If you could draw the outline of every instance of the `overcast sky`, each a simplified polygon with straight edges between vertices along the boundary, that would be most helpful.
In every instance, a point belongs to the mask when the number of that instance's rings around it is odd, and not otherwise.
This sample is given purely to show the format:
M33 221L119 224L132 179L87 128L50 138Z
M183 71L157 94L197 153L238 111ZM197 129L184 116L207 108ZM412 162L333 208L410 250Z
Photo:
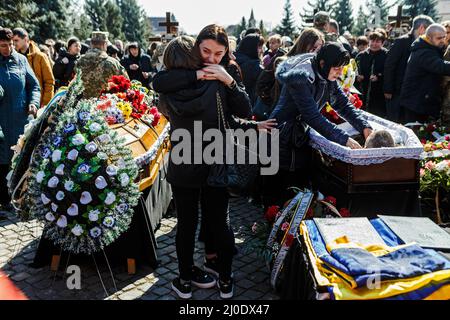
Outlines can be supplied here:
M165 16L165 12L169 11L174 13L181 26L190 34L196 34L205 26L212 23L216 23L225 26L239 23L243 15L248 19L251 9L254 8L255 18L259 21L261 19L275 27L282 19L285 0L220 0L222 1L211 0L138 0L147 12L149 16ZM300 19L298 14L307 3L307 0L291 0L295 18L298 24ZM353 12L356 13L360 5L364 5L366 0L351 0L353 7Z

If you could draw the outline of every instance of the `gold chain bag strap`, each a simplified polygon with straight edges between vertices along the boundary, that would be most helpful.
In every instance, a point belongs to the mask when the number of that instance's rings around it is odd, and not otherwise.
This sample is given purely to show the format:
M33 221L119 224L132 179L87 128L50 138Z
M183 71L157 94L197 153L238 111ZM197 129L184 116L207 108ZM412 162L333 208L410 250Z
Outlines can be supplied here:
M254 180L258 174L259 170L259 166L256 164L240 164L236 163L232 164L213 164L211 167L207 182L208 185L214 187L229 187L239 189L246 189ZM223 126L226 135L226 130L231 128L226 120L223 108L222 100L219 92L216 92L216 96L218 115L218 126L219 130ZM232 133L232 139L233 143L237 148L241 148L245 153L246 159L250 159L249 154L251 151L246 147L237 143L236 142L236 138Z

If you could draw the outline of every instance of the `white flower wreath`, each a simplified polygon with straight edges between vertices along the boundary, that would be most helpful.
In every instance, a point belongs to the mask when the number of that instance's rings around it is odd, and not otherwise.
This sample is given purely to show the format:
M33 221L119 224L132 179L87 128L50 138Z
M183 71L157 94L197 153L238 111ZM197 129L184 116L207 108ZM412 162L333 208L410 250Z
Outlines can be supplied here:
M61 114L53 129L44 134L36 148L30 167L31 176L26 195L30 215L43 221L46 225L44 236L50 239L65 251L90 254L99 251L117 239L130 225L133 213L133 207L137 206L140 195L138 186L135 182L138 174L138 168L130 150L123 146L123 142L116 132L109 128L104 119L104 113L95 109L94 101L82 100L75 108L71 108Z

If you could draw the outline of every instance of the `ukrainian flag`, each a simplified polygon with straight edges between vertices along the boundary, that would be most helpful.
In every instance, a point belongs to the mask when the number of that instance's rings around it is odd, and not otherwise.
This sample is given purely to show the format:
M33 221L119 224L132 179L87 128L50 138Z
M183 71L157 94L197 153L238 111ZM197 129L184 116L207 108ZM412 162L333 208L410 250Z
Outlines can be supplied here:
M371 223L386 243L386 246L363 246L349 242L348 239L343 238L328 245L324 242L315 224L312 220L302 222L300 232L303 237L316 281L318 285L326 288L334 300L359 300L380 299L407 300L450 299L450 262L433 250L425 250L414 244L402 245L400 239L379 219L374 219ZM375 274L372 263L376 261L378 263ZM357 259L362 257L366 259Z

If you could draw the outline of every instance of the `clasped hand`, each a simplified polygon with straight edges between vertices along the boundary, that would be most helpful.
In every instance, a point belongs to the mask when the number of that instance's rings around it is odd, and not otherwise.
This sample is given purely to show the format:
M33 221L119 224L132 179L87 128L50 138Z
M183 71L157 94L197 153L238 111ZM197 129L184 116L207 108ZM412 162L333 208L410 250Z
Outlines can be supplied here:
M202 69L197 71L197 79L200 80L216 80L220 81L226 85L228 86L232 84L234 80L228 73L223 66L216 64L204 64L207 66Z

